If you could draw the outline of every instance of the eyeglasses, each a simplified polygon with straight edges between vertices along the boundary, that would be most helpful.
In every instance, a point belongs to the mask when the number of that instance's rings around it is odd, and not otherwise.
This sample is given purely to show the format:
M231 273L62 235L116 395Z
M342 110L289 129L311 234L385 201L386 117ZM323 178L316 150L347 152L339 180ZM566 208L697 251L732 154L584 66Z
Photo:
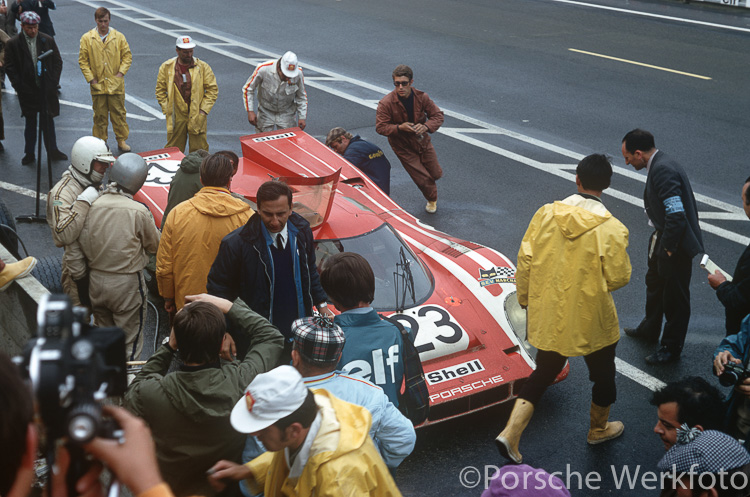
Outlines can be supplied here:
M405 87L410 85L410 81L395 81L394 79L394 86L397 87Z

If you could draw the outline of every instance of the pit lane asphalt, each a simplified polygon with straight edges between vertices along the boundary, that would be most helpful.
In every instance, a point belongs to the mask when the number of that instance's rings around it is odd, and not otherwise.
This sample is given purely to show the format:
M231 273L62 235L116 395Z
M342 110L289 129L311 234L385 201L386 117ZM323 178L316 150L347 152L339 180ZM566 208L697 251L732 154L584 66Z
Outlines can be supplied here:
M615 165L624 166L619 151L621 135L637 125L654 131L658 145L684 163L696 192L738 206L740 185L748 174L743 162L748 123L745 83L749 64L746 33L540 0L518 1L430 2L428 11L420 2L280 1L250 6L238 0L223 1L217 13L204 2L166 0L159 3L133 2L143 13L113 9L112 26L126 33L134 53L134 66L126 77L127 93L156 109L153 91L158 64L173 54L173 24L154 20L150 13L163 12L168 17L274 54L295 49L303 65L321 68L386 89L393 66L404 61L415 69L415 86L427 91L442 108L584 155L599 150L613 155ZM435 146L446 175L440 183L439 214L422 215L423 202L383 138L374 133L374 111L344 96L371 99L371 91L347 81L339 96L308 85L310 108L307 131L321 139L332 126L343 126L382 146L393 165L392 196L406 209L446 233L496 248L513 259L529 219L541 204L569 195L575 188L570 181L444 134L434 135ZM611 470L652 471L663 450L652 430L656 410L648 405L649 389L618 374L619 397L613 416L626 422L626 434L610 443L588 448L585 442L590 386L582 359L573 359L570 378L547 390L521 443L526 463L553 471L601 474L601 491L572 488L573 496L607 492L623 495L649 494L640 480L634 489L617 490ZM499 407L420 431L416 452L400 467L396 480L405 495L479 495L478 487L468 489L459 479L463 467L476 467L484 476L484 465L502 465L491 441L507 418L509 407ZM664 382L695 373L709 378L709 354L723 334L723 313L696 262L692 284L693 312L683 361L668 368L647 367L641 358L653 349L623 337L617 356ZM213 151L226 147L239 152L238 138L249 132L239 90L252 69L241 61L198 46L196 56L212 64L220 86L219 101L209 117L209 139ZM632 282L615 294L622 327L636 324L643 313L646 238L649 233L641 208L605 194L605 205L631 229ZM53 15L64 60L62 100L89 105L89 92L76 65L79 35L93 27L93 3L61 1ZM6 135L2 182L33 188L34 176L29 167L21 166L23 125L14 95L3 95ZM747 12L668 2L598 2L606 5L748 28ZM90 133L91 111L65 104L56 122L60 147L67 153L77 137ZM550 164L575 164L574 160L505 135L487 135L483 142ZM163 120L130 119L132 145L139 151L162 148L166 138ZM743 245L706 233L706 249L723 269L731 271ZM20 226L20 232L33 255L60 253L51 244L46 226ZM705 81L570 52L569 47L713 77ZM0 194L16 215L33 212L33 199L5 191ZM612 186L639 199L643 184L618 174ZM719 227L747 236L746 221L715 221ZM266 58L229 45L215 46L239 57ZM147 119L153 114L129 103L128 110ZM449 117L444 127L465 127L467 123ZM53 176L57 179L67 164L54 163ZM212 41L203 33L193 33L200 43ZM719 209L702 205L703 212Z

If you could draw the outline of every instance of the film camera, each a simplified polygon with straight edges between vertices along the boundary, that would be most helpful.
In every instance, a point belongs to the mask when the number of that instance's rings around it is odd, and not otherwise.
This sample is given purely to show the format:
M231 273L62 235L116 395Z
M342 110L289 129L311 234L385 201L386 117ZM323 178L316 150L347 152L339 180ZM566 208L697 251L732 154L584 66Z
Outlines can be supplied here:
M74 483L86 470L85 456L81 446L96 437L121 438L121 432L112 419L102 417L102 403L106 398L123 395L126 387L125 340L123 329L117 328L98 328L89 326L86 322L86 310L72 306L70 299L65 295L44 295L37 312L38 336L27 343L23 355L14 359L31 383L41 419L44 425L47 443L47 464L53 466L56 441L66 439L71 458L71 467L68 473L68 481Z
M737 364L733 362L728 362L724 366L724 372L719 377L720 384L727 387L737 385L743 382L746 378L750 377L750 371L746 370L742 364Z

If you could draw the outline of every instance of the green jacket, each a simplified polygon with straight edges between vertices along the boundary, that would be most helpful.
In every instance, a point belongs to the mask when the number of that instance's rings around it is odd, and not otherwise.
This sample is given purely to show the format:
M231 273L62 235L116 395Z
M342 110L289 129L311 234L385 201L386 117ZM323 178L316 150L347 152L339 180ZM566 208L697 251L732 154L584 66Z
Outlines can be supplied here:
M125 395L125 407L149 423L155 443L161 473L177 497L192 495L216 495L206 480L206 471L221 458L240 463L246 436L235 431L230 424L230 413L236 402L243 396L245 388L257 375L275 367L283 350L283 338L277 329L237 299L227 316L251 336L251 346L243 362L222 362L221 366L208 367L195 371L177 371L166 374L174 355L169 347L163 346L152 356L135 378Z
M176 205L193 197L203 186L200 180L200 166L203 159L197 151L189 154L182 159L179 170L175 174L170 184L168 196L168 201L162 218L161 227L163 228L169 213Z

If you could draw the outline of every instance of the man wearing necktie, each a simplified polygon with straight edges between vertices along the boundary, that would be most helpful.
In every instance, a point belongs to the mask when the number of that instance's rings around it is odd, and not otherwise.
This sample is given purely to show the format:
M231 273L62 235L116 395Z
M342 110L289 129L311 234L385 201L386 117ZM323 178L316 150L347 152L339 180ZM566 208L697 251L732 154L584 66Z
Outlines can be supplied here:
M309 223L300 215L292 211L292 192L288 185L279 181L269 181L260 186L257 193L257 211L244 226L232 232L223 239L217 256L209 273L207 287L209 293L233 301L238 297L245 301L253 310L271 321L285 337L285 348L281 363L289 363L291 356L292 339L291 324L295 319L312 316L312 309L315 305L319 312L333 316L326 303L327 297L320 283L315 260L314 241ZM238 353L242 356L247 344L237 343Z

